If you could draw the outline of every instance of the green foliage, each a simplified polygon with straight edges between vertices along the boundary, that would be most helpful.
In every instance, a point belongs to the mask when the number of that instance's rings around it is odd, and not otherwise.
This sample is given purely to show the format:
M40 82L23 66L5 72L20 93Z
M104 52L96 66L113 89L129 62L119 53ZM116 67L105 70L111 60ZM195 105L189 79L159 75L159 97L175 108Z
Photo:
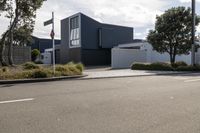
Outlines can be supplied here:
M37 49L33 49L31 53L32 61L35 61L40 54L40 51Z
M3 72L4 72L4 73L9 71L10 70L6 67L4 67L0 70Z
M174 63L171 65L175 68L178 68L180 66L188 66L187 63L186 63L183 61L179 61Z
M22 79L39 78L43 78L52 77L57 76L55 77L64 76L69 76L78 75L82 75L82 71L77 68L77 64L69 63L71 64L61 65L57 65L56 68L55 76L52 69L52 67L46 66L39 66L35 64L32 62L28 62L21 66L17 66L16 68L10 67L5 67L6 69L7 70L3 72L2 67L0 70L0 80L13 79Z
M76 68L82 72L84 69L84 65L82 63L78 63L77 65L76 63Z
M187 71L196 72L200 72L200 66L196 65L198 66L189 66L184 62L175 62L177 63L176 66L177 67L172 67L170 64L166 63L156 63L150 64L138 63L134 63L131 68L133 70L147 70L162 71Z
M2 65L6 65L3 55L3 53L5 50L5 45L8 45L11 49L12 45L23 45L31 42L31 35L33 31L35 23L36 13L37 9L39 9L42 5L45 0L0 0L0 14L3 13L9 20L10 24L7 29L2 36L2 37L0 40L0 62ZM12 54L9 54L8 58L10 66L11 65L13 65ZM10 48L8 52L8 53L12 53Z
M167 52L170 56L170 61L173 65L174 61L175 63L176 55L187 54L189 54L189 52L191 48L191 42L192 16L191 10L190 8L180 7L174 7L164 12L166 13L156 17L155 30L151 30L149 33L147 38L148 42L152 44L154 50L155 50L160 53L164 53ZM196 18L196 25L198 25L200 21L200 19L198 15Z
M16 27L13 32L13 35L14 45L22 46L29 45L31 44L33 40L32 39L32 35L34 28L34 26L35 22L31 20L27 22L22 22L16 26Z
M38 65L33 62L28 62L24 64L23 67L23 68L27 70L38 69L40 68Z
M84 68L82 64L81 63L75 64L72 62L71 62L65 65L57 65L56 68L56 72L60 74L62 76L79 75L81 75L83 70L84 70Z
M31 75L32 78L47 78L48 76L48 71L47 71L43 69L39 69L34 71L33 72Z
M43 64L43 62L41 61L36 61L33 63L38 64Z
M178 71L187 71L196 72L194 71L199 72L200 70L200 66L180 66L175 70Z
M131 68L133 70L148 70L163 71L173 71L174 70L172 66L170 64L164 63L155 63L149 64L135 63L137 64L133 64Z

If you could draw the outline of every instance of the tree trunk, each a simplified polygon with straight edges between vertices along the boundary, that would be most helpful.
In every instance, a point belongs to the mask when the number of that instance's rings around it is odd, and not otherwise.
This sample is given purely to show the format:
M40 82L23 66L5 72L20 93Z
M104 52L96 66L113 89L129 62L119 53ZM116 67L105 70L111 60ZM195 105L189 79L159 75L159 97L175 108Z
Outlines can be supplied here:
M175 59L173 55L174 54L170 54L170 63L173 64L175 63Z
M8 53L8 59L9 65L13 66L14 62L13 64L13 33L14 32L10 31L10 36L9 34L10 39L9 40Z
M0 41L0 62L2 66L7 66L7 64L4 58L5 46L5 41L8 34L8 31L6 31L3 35L1 40Z
M18 3L17 2L19 1L16 1L16 2L15 17L13 21L14 22L11 22L9 33L9 38L8 53L8 60L10 65L13 66L14 62L13 64L13 31L17 24L19 15L18 10Z

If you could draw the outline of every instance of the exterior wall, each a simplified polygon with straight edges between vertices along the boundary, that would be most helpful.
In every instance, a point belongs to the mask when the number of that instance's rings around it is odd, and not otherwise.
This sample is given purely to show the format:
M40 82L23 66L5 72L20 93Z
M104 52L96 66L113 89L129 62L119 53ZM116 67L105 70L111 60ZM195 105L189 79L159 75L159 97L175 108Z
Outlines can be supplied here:
M147 58L147 52L143 50L129 49L125 49L113 48L112 51L112 60L111 67L114 68L130 68L130 67L133 63L134 62L145 62L147 61L146 56Z
M33 37L33 44L32 42L31 47L32 51L34 49L38 49L42 54L45 50L46 49L52 48L52 40L50 39L44 39ZM60 45L61 41L59 40L55 40L55 45Z
M93 50L89 49L91 50L82 50L82 62L83 64L88 66L93 65L110 65L111 63L111 50L109 49Z
M80 24L81 31L80 35L81 35L80 39L81 43L80 41L81 46L77 48L70 48L69 45L69 36L70 32L69 25L70 17L63 20L61 20L61 57L60 59L62 64L65 63L72 61L77 62L81 62L85 64L86 65L110 65L111 63L111 48L121 43L132 42L133 40L133 28L126 27L113 25L106 24L102 24L91 18L83 14L80 13L72 16L80 15L80 19L81 25ZM102 30L101 35L101 39L100 36L100 30Z
M170 62L170 57L168 53L165 53L161 54L153 50L151 45L149 43L145 42L136 44L137 46L139 45L141 46L140 49L127 49L119 48L117 47L112 49L112 68L129 68L132 63L137 62L153 63L158 62ZM176 56L176 61L183 61L187 63L188 65L191 64L191 54L187 55L180 55ZM200 48L196 54L196 63L199 64L200 62Z
M61 56L60 59L61 63L63 64L68 62L69 56L69 19L67 18L68 19L61 20L61 46L60 53L61 51L60 56Z
M101 33L101 44L102 48L112 48L120 44L124 44L133 42L133 28L129 27L118 26L106 24L102 24Z
M81 38L82 46L81 44L82 49L99 49L99 29L101 26L102 25L98 22L82 14L81 17Z
M31 61L31 47L27 46L26 47L20 46L14 46L13 49L14 49L13 52L13 58L14 64L23 64L23 63ZM8 62L8 51L6 47L5 51L4 56L7 62Z
M81 48L69 48L69 33L70 35L69 28L69 18L65 18L67 19L61 20L61 41L60 56L60 63L64 64L72 61L77 62L81 62Z

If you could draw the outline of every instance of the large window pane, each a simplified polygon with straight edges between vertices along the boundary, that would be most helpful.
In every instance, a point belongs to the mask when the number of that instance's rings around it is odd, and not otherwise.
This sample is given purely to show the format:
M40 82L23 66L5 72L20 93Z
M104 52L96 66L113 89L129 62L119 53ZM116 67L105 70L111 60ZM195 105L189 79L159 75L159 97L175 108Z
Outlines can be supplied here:
M77 16L78 17L71 18L70 21L70 44L71 46L75 46L80 45L80 35L79 31L80 33L79 22L79 17Z

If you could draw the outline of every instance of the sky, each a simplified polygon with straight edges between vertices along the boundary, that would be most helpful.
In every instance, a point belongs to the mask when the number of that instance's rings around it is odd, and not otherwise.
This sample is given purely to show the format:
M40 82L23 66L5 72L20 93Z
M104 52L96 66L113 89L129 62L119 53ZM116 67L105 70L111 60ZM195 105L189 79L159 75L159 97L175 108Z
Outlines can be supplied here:
M162 14L166 10L172 7L183 6L187 7L191 6L191 0L47 0L43 5L37 12L37 15L35 29L33 35L42 38L50 38L49 34L51 30L51 26L43 27L43 22L51 18L51 12L54 11L55 13L55 34L57 39L60 39L60 21L65 18L74 14L80 12L90 17L91 17L100 22L125 26L134 27L134 39L145 39L150 29L154 29L155 20L156 16ZM0 34L2 34L7 28L9 21L2 15L0 18ZM198 15L200 15L200 0L196 0L196 4L197 8L196 10ZM198 27L196 32L200 32L200 27Z

